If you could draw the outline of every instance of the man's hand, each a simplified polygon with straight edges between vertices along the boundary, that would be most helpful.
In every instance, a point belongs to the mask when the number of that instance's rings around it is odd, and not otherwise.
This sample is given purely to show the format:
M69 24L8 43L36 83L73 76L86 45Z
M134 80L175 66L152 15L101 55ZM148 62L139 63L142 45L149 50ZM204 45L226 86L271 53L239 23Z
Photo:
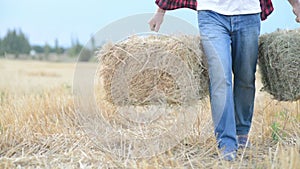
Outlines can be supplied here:
M288 0L292 7L293 7L293 11L296 16L296 22L300 23L300 0Z
M165 11L161 9L158 9L156 13L154 15L149 21L149 23L148 21L151 31L155 31L158 32L163 21L164 15L165 15Z

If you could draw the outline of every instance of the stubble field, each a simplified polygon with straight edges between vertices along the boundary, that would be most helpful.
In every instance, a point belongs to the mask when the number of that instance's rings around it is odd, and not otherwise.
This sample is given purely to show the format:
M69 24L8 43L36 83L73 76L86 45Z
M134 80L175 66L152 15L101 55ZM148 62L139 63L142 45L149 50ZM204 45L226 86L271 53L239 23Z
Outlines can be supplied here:
M152 157L135 159L123 158L116 158L111 154L102 150L81 128L74 106L72 91L73 76L75 67L75 63L52 63L33 61L17 61L1 59L0 64L0 168L288 168L295 169L300 166L300 108L299 102L280 102L273 100L271 96L260 90L262 86L260 82L259 72L257 76L257 91L253 124L250 134L252 148L238 151L238 158L233 162L226 162L219 159L217 147L211 130L205 137L201 137L202 119L210 119L210 111L208 107L204 107L208 117L199 117L190 135L182 140L178 145L165 152Z

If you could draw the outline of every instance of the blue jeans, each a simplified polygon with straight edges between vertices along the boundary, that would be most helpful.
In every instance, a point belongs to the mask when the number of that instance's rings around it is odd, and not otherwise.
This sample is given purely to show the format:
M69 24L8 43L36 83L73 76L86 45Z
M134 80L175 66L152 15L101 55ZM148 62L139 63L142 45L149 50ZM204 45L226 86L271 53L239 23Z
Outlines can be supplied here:
M227 16L229 15L222 15L212 11L198 11L198 22L202 45L208 61L210 84L210 101L212 110L212 114L215 130L215 134L220 148L224 147L237 148L237 140L236 135L241 135L248 134L252 121L255 92L255 76L258 52L258 40L260 32L260 18L259 14L238 15Z

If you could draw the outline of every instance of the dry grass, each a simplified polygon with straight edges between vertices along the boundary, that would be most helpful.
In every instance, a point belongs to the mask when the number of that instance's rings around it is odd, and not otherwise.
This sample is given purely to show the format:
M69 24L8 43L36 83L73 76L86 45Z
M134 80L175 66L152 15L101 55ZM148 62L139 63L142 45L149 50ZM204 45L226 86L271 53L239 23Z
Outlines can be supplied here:
M281 101L296 101L300 99L300 66L299 68L300 60L300 29L296 29L292 30L280 30L269 34L265 34L260 37L259 44L259 60L260 72L262 76L262 82L264 86L264 90L272 95L273 95L274 99Z
M206 62L204 55L200 47L200 37L184 35L174 35L170 36L162 35L151 35L149 36L130 36L125 40L114 44L108 43L98 51L97 57L99 61L98 80L103 82L106 95L104 99L117 105L145 105L161 103L163 101L157 98L155 93L164 93L164 101L171 104L181 103L185 100L189 100L203 98L208 95L208 74ZM180 91L185 89L194 91L184 96ZM127 92L123 89L129 88ZM118 89L122 89L121 93Z
M176 146L166 152L150 158L138 159L116 158L109 153L101 150L80 128L74 108L73 97L71 91L72 73L74 65L68 64L10 61L0 60L1 81L0 100L0 168L148 168L246 168L296 168L300 166L300 123L299 102L279 102L271 100L271 96L265 93L257 91L255 113L250 137L253 145L252 149L239 150L237 160L231 163L219 160L217 150L212 131L204 136L202 131L203 122L210 119L209 109L207 107L207 116L198 117L191 135L187 137ZM42 76L40 80L21 72L25 70L35 72L53 72L58 75L54 77ZM258 80L256 88L260 89L261 84Z

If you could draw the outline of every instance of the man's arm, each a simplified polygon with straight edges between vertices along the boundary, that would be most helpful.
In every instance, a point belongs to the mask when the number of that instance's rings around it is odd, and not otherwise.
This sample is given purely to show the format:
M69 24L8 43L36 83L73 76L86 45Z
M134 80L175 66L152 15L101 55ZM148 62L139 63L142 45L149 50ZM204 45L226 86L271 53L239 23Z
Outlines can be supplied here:
M300 0L288 0L292 7L293 7L293 11L296 16L296 22L300 23Z
M165 10L164 10L160 8L159 7L153 17L149 20L149 23L148 21L151 31L155 31L158 32L163 21L164 16L165 14Z

